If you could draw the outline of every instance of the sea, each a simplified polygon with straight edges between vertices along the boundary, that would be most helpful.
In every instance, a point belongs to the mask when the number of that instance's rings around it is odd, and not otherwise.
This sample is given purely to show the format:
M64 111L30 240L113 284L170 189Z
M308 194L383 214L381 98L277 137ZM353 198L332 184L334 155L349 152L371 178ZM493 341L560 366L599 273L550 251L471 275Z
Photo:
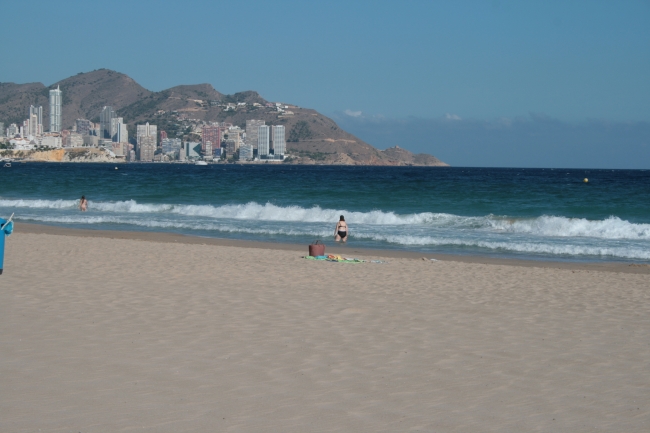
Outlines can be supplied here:
M14 213L18 231L21 222L85 229L179 233L192 236L249 240L307 245L318 239L331 246L336 222L342 214L350 228L349 247L553 261L650 263L650 170L638 170L424 167L299 166L281 164L217 164L205 166L162 163L102 164L14 162L10 168L0 167L0 216L5 218ZM83 194L89 201L88 212L80 212L77 203Z

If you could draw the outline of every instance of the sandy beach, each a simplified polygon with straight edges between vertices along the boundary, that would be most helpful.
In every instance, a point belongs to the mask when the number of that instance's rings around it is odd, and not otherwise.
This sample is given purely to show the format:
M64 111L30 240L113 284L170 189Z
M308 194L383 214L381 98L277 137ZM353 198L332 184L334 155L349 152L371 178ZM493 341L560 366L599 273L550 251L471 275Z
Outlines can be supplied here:
M424 260L418 254L327 248L331 251L384 263L348 264L303 260L306 247L203 239L161 234L76 231L19 224L7 243L4 272L0 277L0 432L456 432L650 432L650 267L642 265L521 262L479 258L438 257L438 261Z

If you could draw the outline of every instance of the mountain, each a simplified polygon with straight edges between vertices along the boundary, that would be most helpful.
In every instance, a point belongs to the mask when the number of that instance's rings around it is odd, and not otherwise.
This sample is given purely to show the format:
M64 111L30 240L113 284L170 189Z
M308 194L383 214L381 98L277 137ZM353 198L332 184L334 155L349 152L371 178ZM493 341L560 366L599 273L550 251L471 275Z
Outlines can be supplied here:
M283 103L284 112L278 110L275 104L270 104L255 91L245 91L225 96L209 84L181 85L158 92L148 91L127 75L106 69L101 69L86 73L80 73L47 87L41 83L16 84L12 83L0 83L0 120L6 124L22 122L26 117L30 105L42 105L44 123L47 128L49 116L48 91L59 86L62 91L62 120L64 129L71 128L76 118L84 118L96 121L103 106L111 106L132 127L136 124L147 122L158 125L159 130L166 130L171 136L182 135L183 131L179 130L178 117L208 121L228 122L244 127L247 119L260 119L274 125L285 125L287 136L287 152L292 155L290 162L300 164L391 165L416 165L439 166L448 165L429 155L415 155L404 149L397 147L381 151L340 128L333 120L313 110Z

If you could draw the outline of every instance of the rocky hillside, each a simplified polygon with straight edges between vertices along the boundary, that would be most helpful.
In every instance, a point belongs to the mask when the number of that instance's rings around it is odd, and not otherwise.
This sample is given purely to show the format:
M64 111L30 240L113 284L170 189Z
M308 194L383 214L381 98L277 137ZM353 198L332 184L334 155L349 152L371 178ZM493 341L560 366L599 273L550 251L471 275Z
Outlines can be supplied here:
M246 91L228 95L221 94L209 84L183 85L157 92L147 90L125 74L105 69L81 73L47 87L40 83L19 84L9 83L0 83L0 121L18 123L26 118L29 105L42 105L45 127L49 118L48 91L59 86L63 92L63 128L71 128L76 118L97 119L103 106L110 105L132 126L138 123L150 122L169 132L172 137L181 135L178 126L178 116L207 121L229 122L244 127L247 119L263 119L268 124L285 125L287 133L287 149L293 156L290 162L300 164L409 165L447 166L431 155L414 155L406 150L397 147L381 151L342 129L331 119L311 109L288 105L284 112L278 111L275 106L267 106L267 101L254 91Z

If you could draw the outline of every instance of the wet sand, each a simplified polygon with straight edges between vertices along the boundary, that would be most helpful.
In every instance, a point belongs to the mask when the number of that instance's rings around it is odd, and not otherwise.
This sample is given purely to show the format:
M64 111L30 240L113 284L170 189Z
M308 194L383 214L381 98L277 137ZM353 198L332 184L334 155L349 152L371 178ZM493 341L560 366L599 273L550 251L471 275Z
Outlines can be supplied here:
M650 432L650 279L648 266L576 264L436 256L439 261L422 260L423 254L362 250L350 246L327 250L385 263L346 264L303 260L307 247L206 239L166 234L74 230L21 224L7 241L4 270L0 284L0 432L104 432L137 431L166 432L319 432L323 431L378 432L412 431L459 432Z

